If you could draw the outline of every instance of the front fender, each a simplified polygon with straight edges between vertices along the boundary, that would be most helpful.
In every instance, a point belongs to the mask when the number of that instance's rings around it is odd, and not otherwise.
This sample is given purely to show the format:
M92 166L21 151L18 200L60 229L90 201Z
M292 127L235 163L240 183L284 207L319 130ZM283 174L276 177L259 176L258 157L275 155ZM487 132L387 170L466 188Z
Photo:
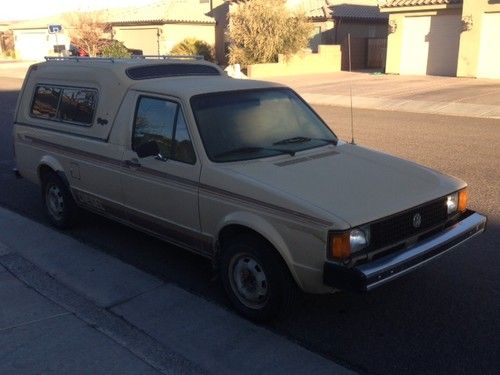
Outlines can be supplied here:
M293 277L299 287L303 287L295 270L290 251L282 236L270 222L264 218L251 212L238 211L230 214L223 218L217 226L217 239L224 228L230 225L238 225L246 227L256 232L270 242L279 253L285 262Z

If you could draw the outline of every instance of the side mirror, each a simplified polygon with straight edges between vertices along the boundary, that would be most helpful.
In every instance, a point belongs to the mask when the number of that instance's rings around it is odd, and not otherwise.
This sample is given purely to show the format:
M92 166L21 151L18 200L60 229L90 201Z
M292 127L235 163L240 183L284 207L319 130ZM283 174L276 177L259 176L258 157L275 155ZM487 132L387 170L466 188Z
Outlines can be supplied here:
M160 152L160 150L158 144L154 141L148 141L136 147L135 150L139 158L144 158L150 156L157 156Z

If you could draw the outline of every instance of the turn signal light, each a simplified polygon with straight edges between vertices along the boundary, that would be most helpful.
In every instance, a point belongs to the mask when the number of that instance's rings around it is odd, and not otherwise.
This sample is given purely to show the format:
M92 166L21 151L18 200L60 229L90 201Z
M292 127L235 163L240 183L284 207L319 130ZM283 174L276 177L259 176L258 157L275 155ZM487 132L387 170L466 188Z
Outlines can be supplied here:
M350 244L350 232L344 232L346 233L332 234L330 238L330 256L332 259L341 260L345 259L349 257L351 253Z
M468 202L468 190L466 189L462 189L464 190L459 191L458 207L458 211L462 213L466 211Z

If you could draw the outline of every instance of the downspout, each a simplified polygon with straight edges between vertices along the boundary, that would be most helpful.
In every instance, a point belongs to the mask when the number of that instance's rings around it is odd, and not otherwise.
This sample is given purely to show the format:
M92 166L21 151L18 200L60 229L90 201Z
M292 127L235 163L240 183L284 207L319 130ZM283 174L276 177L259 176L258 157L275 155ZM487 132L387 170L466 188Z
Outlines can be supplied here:
M334 22L335 32L335 40L334 44L338 44L338 32L341 25L341 19L339 18L336 19L332 17Z

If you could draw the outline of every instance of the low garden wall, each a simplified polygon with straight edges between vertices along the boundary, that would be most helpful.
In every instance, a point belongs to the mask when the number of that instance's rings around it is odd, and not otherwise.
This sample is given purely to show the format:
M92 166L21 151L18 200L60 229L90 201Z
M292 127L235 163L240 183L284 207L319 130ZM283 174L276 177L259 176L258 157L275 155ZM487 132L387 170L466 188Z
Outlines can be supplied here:
M255 64L247 66L247 76L250 78L261 78L275 76L297 75L301 74L328 73L337 72L341 70L341 54L340 45L319 45L318 49L318 53L305 52L301 52L287 59L284 55L279 55L278 63Z

